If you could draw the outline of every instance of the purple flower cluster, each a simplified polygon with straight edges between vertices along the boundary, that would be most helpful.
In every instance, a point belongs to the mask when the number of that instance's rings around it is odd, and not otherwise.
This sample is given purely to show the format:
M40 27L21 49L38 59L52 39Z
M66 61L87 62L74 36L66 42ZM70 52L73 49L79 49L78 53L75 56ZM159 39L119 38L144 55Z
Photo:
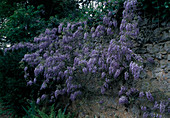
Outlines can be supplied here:
M119 96L120 96L126 93L127 89L126 87L122 86L120 91L119 92Z
M155 102L153 106L154 107L151 107L141 106L141 110L144 111L143 116L144 118L151 117L156 118L154 117L158 118L162 118L162 114L166 112L165 111L169 112L168 111L169 108L168 107L170 102L168 101L163 101L157 102L159 101L154 101L154 99L151 93L149 92L145 92L146 94L147 99L152 102ZM144 92L140 92L139 95L139 97L143 97L145 95ZM156 112L158 111L161 113L159 114L154 113Z
M150 92L149 90L147 93L146 91L146 96L149 101L154 101L154 99L151 93Z
M160 112L161 114L165 112L166 103L162 101L161 100L160 105L159 109L160 107Z
M73 93L72 93L70 97L70 98L73 102L77 96L80 95L81 95L81 91L77 91Z
M26 42L28 43L24 43L20 42L21 43L15 44L14 45L10 47L5 49L5 53L10 50L14 51L15 50L22 49L26 48L32 51L32 50L36 49L36 45L35 47L32 43Z
M142 67L137 65L135 62L131 61L130 66L129 64L130 68L129 69L133 75L135 80L137 80L139 77L140 73L142 69Z
M145 95L143 91L139 93L139 97L141 98Z
M129 88L131 89L127 91L126 94L128 96L134 96L138 94L139 92L139 90L135 88Z
M124 8L125 8L123 12L123 18L121 22L120 29L120 41L123 45L125 41L126 43L126 45L130 47L132 47L132 43L128 42L128 43L126 42L130 40L127 40L131 38L133 39L137 38L137 37L139 33L138 22L140 20L135 18L139 16L138 15L136 12L137 2L137 0L126 0L124 3Z
M119 104L128 104L129 102L127 97L125 96L121 96L119 99Z

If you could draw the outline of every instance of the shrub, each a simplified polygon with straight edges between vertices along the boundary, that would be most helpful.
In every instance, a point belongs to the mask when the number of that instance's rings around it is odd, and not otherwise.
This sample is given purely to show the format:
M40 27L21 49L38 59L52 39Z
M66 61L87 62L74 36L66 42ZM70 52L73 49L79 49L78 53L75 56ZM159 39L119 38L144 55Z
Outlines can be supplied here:
M93 75L103 77L105 81L101 87L102 94L108 87L114 83L118 83L121 81L125 84L124 74L128 75L136 80L139 78L139 75L142 68L135 62L141 62L141 57L137 55L130 49L132 47L128 44L132 41L129 39L136 39L138 32L137 24L138 20L134 11L136 8L137 1L132 2L125 2L125 10L123 13L124 18L120 27L120 39L115 36L114 33L117 33L117 21L112 14L109 13L103 17L103 21L98 24L99 25L93 27L89 27L87 21L81 22L73 23L62 23L56 28L51 29L53 30L46 29L45 33L34 39L34 43L26 43L21 46L21 43L13 46L7 50L14 50L20 47L28 47L31 53L25 55L22 62L25 67L25 77L27 80L27 85L36 88L37 94L37 104L44 102L45 99L49 102L56 102L61 100L62 96L68 98L73 102L82 92L82 87L85 87L82 76L89 76L89 79L93 79ZM126 6L127 3L130 6Z

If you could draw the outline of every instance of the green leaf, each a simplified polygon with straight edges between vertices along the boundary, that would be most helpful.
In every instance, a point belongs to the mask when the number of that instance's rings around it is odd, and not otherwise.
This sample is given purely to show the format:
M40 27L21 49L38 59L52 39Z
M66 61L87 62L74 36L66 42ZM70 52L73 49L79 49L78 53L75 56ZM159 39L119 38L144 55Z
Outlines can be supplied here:
M158 9L161 7L158 6L153 8Z
M56 104L53 104L51 108L51 111L50 118L55 118L56 116L54 109L54 105Z
M27 114L28 116L28 118L31 118L31 116L28 110L26 110L22 105L22 107ZM26 117L27 117L27 116L26 115Z
M152 4L154 4L158 1L154 0L156 1L152 1Z
M46 114L42 111L38 110L39 115L43 118L49 118L47 114Z
M169 8L169 6L167 5L165 5L165 8Z
M149 8L148 7L147 3L146 5L144 5L143 9Z

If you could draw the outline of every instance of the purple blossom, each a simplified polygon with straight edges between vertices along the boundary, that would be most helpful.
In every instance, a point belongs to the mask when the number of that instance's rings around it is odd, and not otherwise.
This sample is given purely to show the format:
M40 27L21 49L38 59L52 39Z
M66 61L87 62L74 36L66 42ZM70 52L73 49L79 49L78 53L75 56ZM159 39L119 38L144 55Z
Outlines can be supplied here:
M135 88L131 88L130 90L130 94L135 94L139 92L139 90Z
M129 22L126 26L126 30L129 31L131 31L132 30L131 25Z
M68 21L67 25L67 29L69 29L71 25Z
M35 76L38 76L43 70L44 69L43 66L38 67L40 68L35 68L34 73Z
M131 71L133 75L135 80L137 80L139 77L140 73L142 69L142 67L137 65L136 63L132 61L130 64L130 71Z
M36 104L39 104L41 99L39 97L36 102Z
M131 60L131 55L130 54L126 54L126 60L129 61Z
M130 96L131 95L131 91L129 91L125 93L127 94L125 95Z
M119 99L119 104L128 104L129 102L127 97L125 96L121 96Z
M127 71L126 71L124 75L125 80L128 80L129 75Z
M110 80L106 78L105 79L106 83L110 83Z
M157 101L156 100L153 108L154 110L159 109L159 105Z
M47 95L43 94L41 97L41 99L42 101L46 99Z
M70 95L70 98L73 102L75 100L77 96L81 95L81 91L77 91L75 92Z
M66 89L65 88L61 90L60 94L63 95L66 93Z
M146 111L147 110L145 106L141 106L141 110L144 111Z
M104 87L108 89L109 87L108 83L106 81L104 84Z
M112 12L110 11L109 10L108 16L111 17L112 16Z
M160 107L159 110L160 108L160 113L164 113L165 111L165 107L166 107L165 103L161 101L160 103Z
M101 93L104 94L106 90L105 87L101 87Z
M100 99L99 104L103 104L104 102L105 101L101 100Z
M121 71L119 70L121 69L117 69L114 75L115 80L118 76L119 76Z
M144 96L144 92L140 92L139 95L140 99L141 98Z
M45 34L49 34L48 35L50 34L50 30L48 29L46 29Z
M27 86L31 86L33 83L31 80L27 83Z
M151 113L150 116L153 118L155 118L155 113Z
M144 112L143 114L143 118L148 118L149 114L150 113Z
M75 24L71 25L71 29L73 32L75 25Z
M146 96L149 101L154 101L154 98L153 98L151 93L150 92L146 92Z
M26 72L28 68L29 67L25 67L24 70Z
M92 72L92 73L96 73L97 69L96 65L95 67L94 65Z
M120 36L120 41L122 42L126 41L126 37L123 35Z
M114 27L116 28L117 26L117 21L115 19L113 22Z
M88 35L88 33L85 33L84 36L85 41L86 40Z
M50 31L54 34L57 32L57 28L54 28Z
M87 68L83 67L85 68L82 69L84 74L87 74Z
M103 19L103 24L108 25L109 25L110 19L110 17L106 17L106 15Z
M109 23L109 27L111 27L113 24L111 20Z
M154 117L158 118L159 116L159 114L155 114L157 115Z
M34 85L37 81L37 79L35 77L33 83L34 81Z
M104 78L106 75L106 73L104 72L102 72L102 76L100 77Z
M110 28L108 28L107 31L107 35L113 35L112 29Z
M152 57L148 57L147 60L149 63L154 63L154 59Z
M60 90L56 90L55 93L55 97L57 100L58 96L59 94L60 96Z
M94 38L96 36L95 33L92 33L92 38Z
M83 29L82 26L79 26L78 29L80 31L84 30Z
M78 30L74 32L73 37L74 38L76 38L80 36L80 34L79 30Z
M58 27L58 33L61 33L63 25L65 24L61 23Z
M87 21L82 22L85 24L83 25L87 25Z
M40 90L45 89L47 86L46 82L42 82L44 83L42 84Z
M120 96L126 92L127 90L127 88L123 86L122 86L120 91L119 92L119 96Z

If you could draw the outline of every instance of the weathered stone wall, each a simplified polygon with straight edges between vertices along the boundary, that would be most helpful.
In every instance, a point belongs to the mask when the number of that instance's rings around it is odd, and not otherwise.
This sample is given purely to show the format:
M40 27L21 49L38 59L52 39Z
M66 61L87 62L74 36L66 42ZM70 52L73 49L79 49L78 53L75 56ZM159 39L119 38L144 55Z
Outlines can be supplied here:
M148 91L149 91L153 94L156 101L162 101L166 100L167 101L170 96L170 27L166 27L162 28L157 28L154 30L147 29L145 28L143 33L145 33L147 39L144 39L143 37L143 43L142 43L136 47L136 53L140 54L143 57L144 61L144 71L141 75L141 77L142 79L137 82L137 87L138 85L139 90ZM152 108L154 104L144 101L144 103L140 103L147 106L148 106ZM168 114L164 114L163 117L168 118ZM146 33L149 32L148 34Z
M139 54L144 58L144 71L141 76L142 77L141 88L144 90L149 90L153 92L160 91L164 92L165 95L169 97L170 97L170 27L169 29L167 28L156 28L152 34L152 39L149 39L146 43L139 47L137 47L139 48L135 51ZM153 39L157 39L157 41L150 41Z

